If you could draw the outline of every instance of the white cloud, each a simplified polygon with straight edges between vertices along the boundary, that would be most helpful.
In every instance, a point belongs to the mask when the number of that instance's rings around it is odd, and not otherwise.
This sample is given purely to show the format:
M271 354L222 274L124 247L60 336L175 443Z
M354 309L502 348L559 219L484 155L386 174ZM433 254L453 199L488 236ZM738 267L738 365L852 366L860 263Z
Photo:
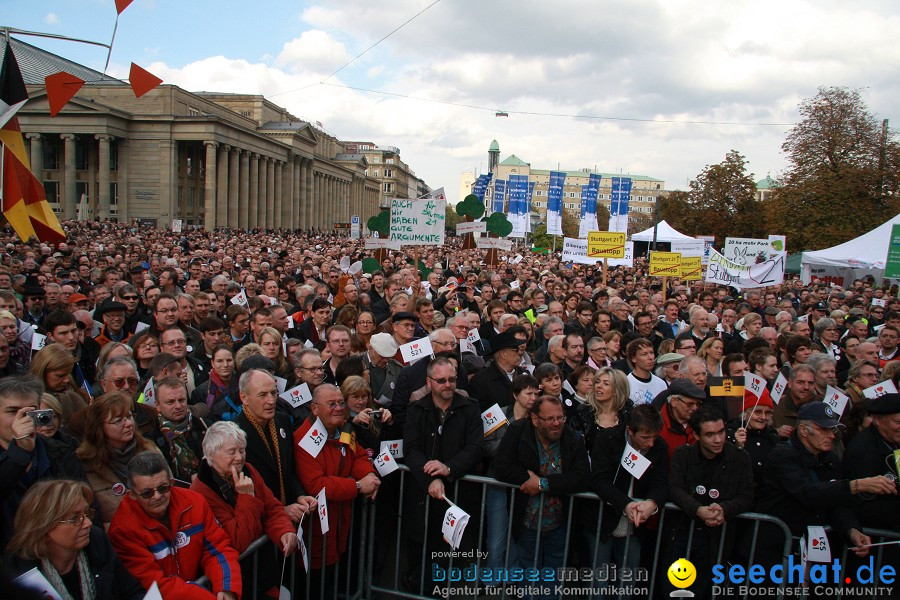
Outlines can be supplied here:
M59 25L60 21L59 17L54 13L51 12L46 15L43 20L46 24L53 25Z
M292 72L311 72L328 74L345 64L350 59L343 44L324 31L316 30L303 31L300 37L286 43L276 59L275 64Z

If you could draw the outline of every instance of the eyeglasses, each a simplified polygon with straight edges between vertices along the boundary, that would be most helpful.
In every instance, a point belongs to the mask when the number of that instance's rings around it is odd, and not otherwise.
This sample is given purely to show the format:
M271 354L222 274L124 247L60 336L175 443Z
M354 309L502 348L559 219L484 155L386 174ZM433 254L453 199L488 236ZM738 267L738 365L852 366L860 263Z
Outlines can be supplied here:
M439 378L427 377L439 385L444 385L448 383L453 384L457 384L457 377L453 376L445 378Z
M138 496L145 500L149 500L154 497L157 492L161 497L169 493L172 487L172 484L164 484L154 488L153 488L140 492L135 492Z
M316 403L327 409L333 411L338 408L344 410L348 406L346 401L342 401L340 402L333 402L326 404L320 403Z
M103 421L106 423L120 428L124 426L127 421L133 421L134 417L133 413L122 417L119 417L110 421Z
M81 525L85 519L93 520L97 510L93 508L88 508L82 513L78 513L69 518L58 521L58 523L71 525L77 527Z
M370 320L358 320L357 323L357 325L373 325L374 323L374 321Z
M138 379L134 377L127 378L118 378L109 380L105 380L110 382L117 388L136 386L138 383Z
M590 348L589 352L606 352L608 348L604 347L596 347L591 349Z
M122 299L126 301L131 301L138 300L139 297L136 295L130 295L126 296L122 296Z
M315 372L324 372L325 370L324 366L320 366L316 367L298 367L299 369L304 370Z
M546 423L566 423L566 416L556 417L558 416L548 417L542 417L538 415L534 415L540 420Z
M185 337L180 339L170 340L171 341L164 342L163 341L161 345L165 346L186 345L186 341Z
M455 348L457 343L453 342L434 341L432 341L432 345L438 345L446 347Z
M683 398L677 396L674 398L683 403L686 407L695 409L699 409L701 407L701 403L696 401L689 402Z
M166 309L157 309L156 312L162 314L168 314L175 313L177 312L177 308L170 308Z

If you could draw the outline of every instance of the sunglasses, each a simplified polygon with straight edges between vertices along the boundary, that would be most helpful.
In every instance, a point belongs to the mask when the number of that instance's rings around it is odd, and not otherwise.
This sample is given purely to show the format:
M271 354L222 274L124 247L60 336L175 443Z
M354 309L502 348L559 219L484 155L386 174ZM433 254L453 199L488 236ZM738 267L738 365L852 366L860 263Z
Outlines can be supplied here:
M145 500L149 500L154 497L157 492L161 497L169 493L172 487L172 484L164 484L154 488L153 488L140 492L135 492L138 496Z
M433 381L439 385L444 385L448 383L455 384L457 381L457 377L453 377L441 378L436 378L428 377Z

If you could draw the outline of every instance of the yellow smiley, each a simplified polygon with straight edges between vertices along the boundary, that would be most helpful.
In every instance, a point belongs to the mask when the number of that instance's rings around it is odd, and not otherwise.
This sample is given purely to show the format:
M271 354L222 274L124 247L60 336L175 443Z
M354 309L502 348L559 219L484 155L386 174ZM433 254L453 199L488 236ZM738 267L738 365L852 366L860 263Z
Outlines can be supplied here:
M697 573L693 564L685 558L680 558L671 565L667 572L668 578L671 584L677 588L686 588L693 584L696 578Z

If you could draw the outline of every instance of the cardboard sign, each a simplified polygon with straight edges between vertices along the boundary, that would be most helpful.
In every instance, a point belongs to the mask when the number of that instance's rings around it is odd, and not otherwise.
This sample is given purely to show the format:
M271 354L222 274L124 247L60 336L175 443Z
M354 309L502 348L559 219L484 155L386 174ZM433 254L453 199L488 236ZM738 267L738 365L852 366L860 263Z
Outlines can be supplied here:
M327 501L324 486L316 496L317 504L317 512L320 522L322 534L326 534L330 530L328 518Z
M421 359L429 356L433 356L434 352L430 340L426 337L408 343L400 346L401 355L404 362L411 364Z
M444 242L444 236L446 212L446 199L429 198L418 200L400 199L396 198L391 200L390 217L390 240L405 245L431 245L442 246Z
M382 478L397 470L399 466L395 460L388 451L383 451L382 453L375 457L373 463L377 471Z
M650 258L650 265L649 276L662 276L679 277L681 270L681 253L653 251Z
M581 239L564 237L563 243L562 261L567 263L571 262L579 264L594 265L602 262L603 258L591 258L587 256L587 239ZM624 258L611 258L607 259L608 266L620 266L633 267L633 242L627 241L625 244L625 253Z
M492 433L498 429L504 424L508 422L507 418L497 403L496 403L487 410L481 414L483 426L483 435L486 436Z
M326 442L327 436L327 432L319 417L309 429L306 435L300 441L298 445L312 456L317 457Z
M840 390L829 385L827 386L824 398L824 403L831 407L832 409L837 415L839 419L843 413L849 401L849 396L841 392Z
M861 391L865 398L874 399L889 393L897 393L896 385L890 380L885 380Z
M782 372L780 372L774 383L770 395L774 404L778 405L787 387L787 380Z
M400 459L404 457L403 446L403 439L399 439L395 440L386 440L381 442L380 450L382 453L386 451L390 453L393 458Z
M745 371L744 376L744 387L745 393L749 393L759 401L766 386L764 379L748 371Z
M476 247L480 249L492 249L490 248L507 251L512 250L513 242L512 240L502 238L480 237L476 237Z
M442 532L444 540L455 550L459 548L465 528L470 518L468 514L459 507L451 503L450 507L446 510L442 523Z
M621 461L621 467L630 473L636 479L640 479L652 462L626 442L626 444Z
M626 234L621 232L608 232L590 231L587 237L587 258L625 258L625 248Z
M807 559L809 562L822 563L831 563L832 561L830 546L824 527L820 526L809 526L807 530Z
M154 382L152 376L148 381L143 391L143 403L149 406L155 406L155 393Z
M457 224L456 229L457 235L464 235L470 233L481 233L486 232L487 222L485 221L475 221L473 222L464 222Z
M297 408L311 401L312 399L312 394L310 391L307 383L303 383L279 394L279 397L288 402L292 407Z
M238 305L242 306L246 308L248 307L248 299L244 290L241 290L240 293L231 298L230 302L234 305Z
M366 238L364 242L364 249L371 249L400 250L400 241L394 241L388 238Z
M740 290L779 285L783 282L786 258L786 254L782 253L774 255L766 261L746 266L729 260L724 256L711 248L709 262L704 281L711 283L731 286Z
M31 346L32 351L39 351L46 346L46 342L47 338L45 335L34 332L32 337L32 341Z

